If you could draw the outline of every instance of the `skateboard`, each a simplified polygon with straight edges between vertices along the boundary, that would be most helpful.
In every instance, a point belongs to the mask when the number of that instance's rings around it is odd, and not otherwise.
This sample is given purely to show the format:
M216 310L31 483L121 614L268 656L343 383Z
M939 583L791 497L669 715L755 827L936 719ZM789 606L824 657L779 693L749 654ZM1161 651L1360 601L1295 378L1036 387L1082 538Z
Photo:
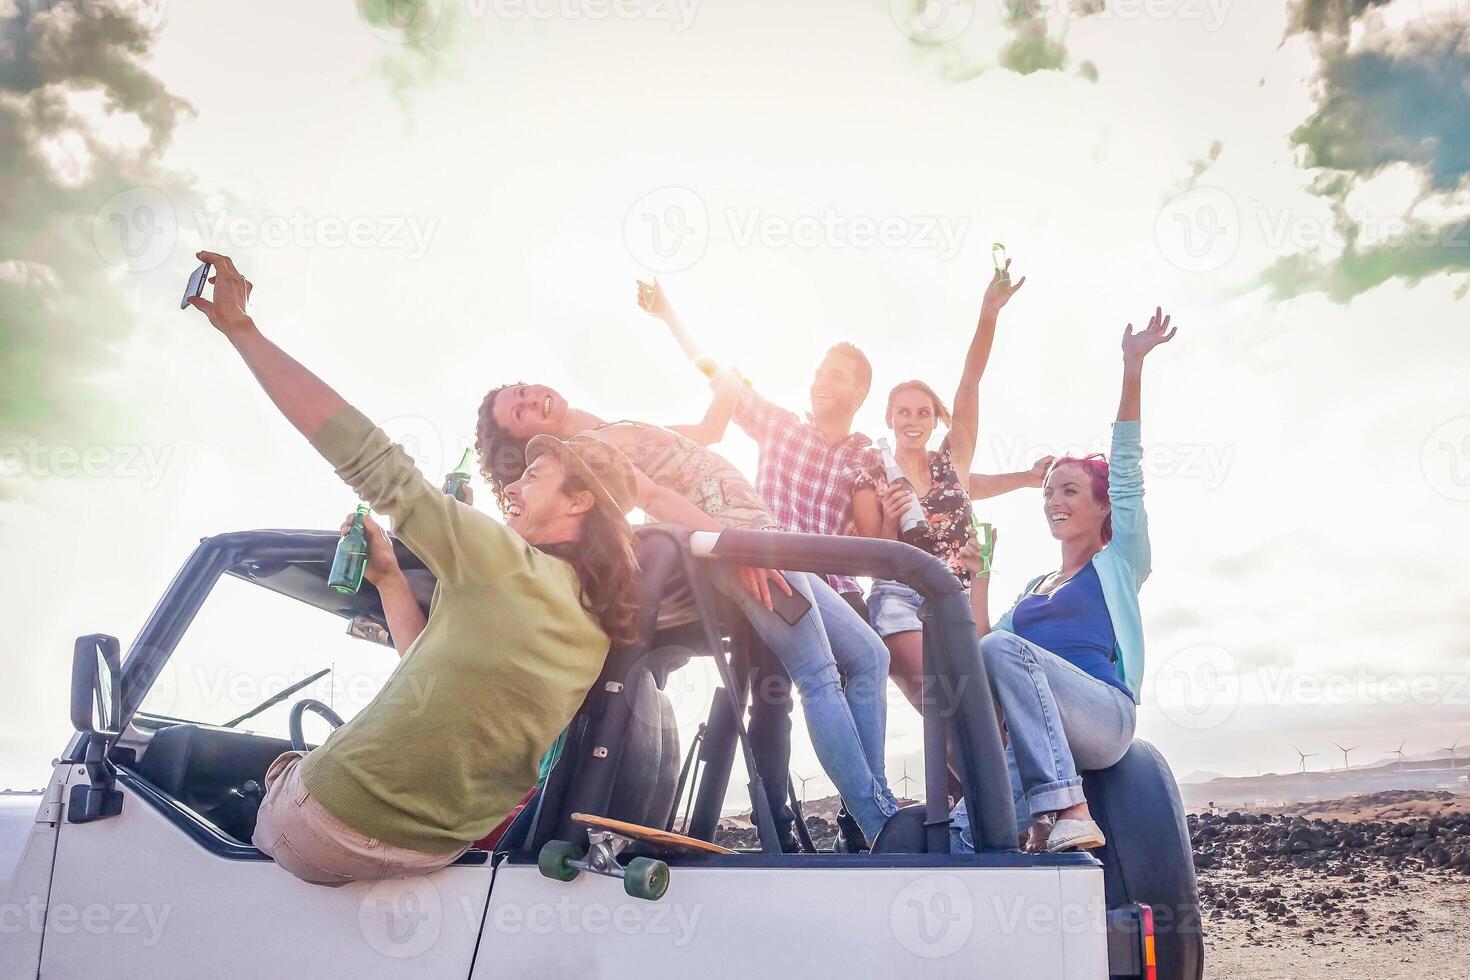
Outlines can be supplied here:
M631 842L644 843L664 853L685 856L736 853L721 846L654 828L582 813L573 813L572 821L587 828L588 845L585 851L576 843L557 840L549 841L538 854L538 868L543 875L556 880L571 881L583 871L622 879L626 895L650 901L658 901L667 891L670 873L668 865L663 861L648 857L636 857L623 866L618 857Z

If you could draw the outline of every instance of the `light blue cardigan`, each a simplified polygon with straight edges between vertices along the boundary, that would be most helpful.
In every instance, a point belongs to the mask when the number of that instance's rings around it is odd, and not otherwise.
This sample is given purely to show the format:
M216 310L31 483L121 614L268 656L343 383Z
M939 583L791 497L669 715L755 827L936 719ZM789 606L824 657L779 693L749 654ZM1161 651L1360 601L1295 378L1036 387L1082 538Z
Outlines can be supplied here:
M1144 646L1138 591L1151 572L1151 553L1143 494L1142 452L1139 420L1114 422L1109 460L1109 493L1113 534L1111 540L1092 560L1102 587L1116 639L1116 669L1137 703L1141 703L1140 693L1143 676ZM1014 604L995 625L994 630L1013 632ZM1031 580L1017 599L1017 604L1044 579L1044 575Z

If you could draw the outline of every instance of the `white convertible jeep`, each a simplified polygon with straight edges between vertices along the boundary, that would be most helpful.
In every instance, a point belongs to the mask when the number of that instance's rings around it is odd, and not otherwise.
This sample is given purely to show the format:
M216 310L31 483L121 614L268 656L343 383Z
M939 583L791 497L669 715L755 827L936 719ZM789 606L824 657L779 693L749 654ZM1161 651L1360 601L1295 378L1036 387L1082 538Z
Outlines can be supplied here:
M127 652L102 634L78 638L74 655L70 739L25 834L0 834L20 847L0 856L0 977L11 978L564 977L809 977L1200 978L1203 950L1193 870L1177 788L1157 751L1139 741L1115 768L1085 775L1088 798L1111 843L1093 854L1020 854L1002 747L968 604L955 579L937 560L898 542L739 531L713 535L656 525L640 529L642 606L639 643L615 650L568 730L563 751L544 784L500 838L431 876L328 888L298 882L250 844L265 769L281 751L307 747L302 718L312 710L335 723L370 701L395 663L375 590L340 596L324 584L338 535L325 531L250 531L205 538L183 566ZM900 579L925 596L925 670L940 693L924 714L927 802L900 809L865 854L814 852L782 853L765 784L789 785L787 773L758 774L744 724L750 643L746 628L707 590L702 569L711 561ZM743 754L760 848L709 854L737 750ZM721 680L710 689L696 746L682 761L674 702L680 671L711 672ZM944 740L952 742L980 853L951 855ZM399 544L399 559L426 609L434 578ZM585 814L636 825L620 835L589 831Z

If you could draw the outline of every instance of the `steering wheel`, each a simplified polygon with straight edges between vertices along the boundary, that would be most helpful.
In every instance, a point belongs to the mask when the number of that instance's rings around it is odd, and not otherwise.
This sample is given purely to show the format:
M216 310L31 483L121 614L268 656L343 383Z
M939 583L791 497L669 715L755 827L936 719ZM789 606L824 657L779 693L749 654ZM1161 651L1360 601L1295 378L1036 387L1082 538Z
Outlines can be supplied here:
M321 716L335 729L340 728L344 723L343 719L329 706L317 699L307 698L297 701L292 707L289 718L289 731L292 750L304 752L309 751L303 732L303 716L309 710Z

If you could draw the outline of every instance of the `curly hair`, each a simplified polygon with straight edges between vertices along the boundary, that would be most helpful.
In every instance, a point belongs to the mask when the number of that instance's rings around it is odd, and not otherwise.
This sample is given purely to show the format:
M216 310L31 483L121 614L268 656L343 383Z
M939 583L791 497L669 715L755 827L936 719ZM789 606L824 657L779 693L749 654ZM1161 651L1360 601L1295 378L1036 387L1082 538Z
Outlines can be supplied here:
M635 639L635 622L638 609L638 569L633 532L625 518L595 506L583 519L577 541L551 545L540 549L572 564L581 589L580 602L594 616L615 647L628 645ZM503 515L509 512L505 487L519 479L526 469L525 452L528 439L517 439L495 421L494 402L501 391L524 384L518 382L493 388L484 397L479 408L475 443L481 473L491 488ZM562 491L571 495L589 488L577 475L568 473L563 482Z
M506 389L522 386L525 382L516 382L491 389L484 397L479 408L476 432L476 448L481 475L490 485L503 515L507 512L508 502L505 493L505 487L519 478L525 468L525 451L528 440L515 438L495 421L494 406L497 396Z

